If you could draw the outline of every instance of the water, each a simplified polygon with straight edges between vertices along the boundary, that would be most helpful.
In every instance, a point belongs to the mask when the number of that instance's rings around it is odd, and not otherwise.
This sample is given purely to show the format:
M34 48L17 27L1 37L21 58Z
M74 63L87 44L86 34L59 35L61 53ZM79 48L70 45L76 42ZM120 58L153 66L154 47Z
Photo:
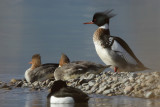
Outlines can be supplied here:
M86 60L95 62L103 64L103 63L97 55L94 47L92 39L92 35L97 26L93 25L83 25L84 22L91 21L94 13L98 11L103 11L109 9L114 9L113 13L118 14L113 18L111 19L110 26L111 34L118 36L124 39L129 45L136 55L146 66L155 70L159 70L160 66L159 60L160 56L160 48L157 47L160 46L160 20L160 12L159 7L160 1L156 0L133 0L135 1L121 0L122 1L114 0L68 0L64 1L60 0L52 0L48 1L40 0L0 0L0 38L0 80L8 82L12 78L24 78L24 71L31 66L27 63L31 60L31 56L36 53L40 53L42 57L42 63L53 62L58 62L62 52L68 55L71 60ZM21 106L44 106L46 103L46 91L38 92L31 92L27 89L13 89L13 90L2 93L6 90L0 90L0 104L8 107L12 105L15 107L18 105ZM126 107L134 107L136 103L138 107L141 106L148 107L152 104L152 107L156 107L158 103L157 100L142 99L136 98L122 97L105 97L101 98L94 96L91 100L92 103L89 103L89 106L100 105L100 104L115 107L125 106ZM92 101L92 99L101 99L101 102Z

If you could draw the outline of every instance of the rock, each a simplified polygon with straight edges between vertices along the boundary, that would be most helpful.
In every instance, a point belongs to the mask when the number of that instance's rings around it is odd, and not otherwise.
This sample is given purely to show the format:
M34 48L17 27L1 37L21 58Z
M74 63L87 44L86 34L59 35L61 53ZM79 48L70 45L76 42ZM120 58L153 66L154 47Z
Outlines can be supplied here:
M141 79L145 80L143 79L145 79L145 75L141 75L140 78Z
M76 87L79 89L82 89L82 86L80 85Z
M133 87L131 86L126 86L124 90L124 94L128 94L129 93L133 90Z
M41 83L42 87L44 87L48 84L46 83L48 82L44 81Z
M146 86L145 82L142 82L141 85L141 87L145 87Z
M39 82L38 81L34 81L36 82L32 83L34 87L35 87L39 86Z
M137 91L136 90L133 94L132 92L132 96L137 97L143 97L143 91L141 90Z
M102 80L100 75L99 77L97 77L95 81L98 83Z
M95 74L89 74L87 78L86 79L90 80L96 77Z
M87 86L89 84L87 83L83 83L82 86L83 87Z
M113 88L114 88L120 85L120 83L115 83L117 84L114 84L110 87Z
M77 83L81 85L84 83L88 83L89 80L85 79L82 79Z
M155 78L152 76L149 78L148 78L147 82L150 83L152 83L153 82Z
M90 89L89 93L95 93L98 89L99 84L97 83Z
M10 80L11 85L12 84L14 84L18 81L14 78Z
M95 81L90 81L89 80L88 85L91 86L95 85Z
M160 84L159 85L158 83L157 88L160 89Z
M145 98L153 98L154 97L154 93L152 91L148 91L150 92L147 92L144 94Z
M55 81L50 81L50 82L47 87L50 88L51 88L54 82Z
M112 78L114 82L117 82L118 81L118 77L117 76Z
M50 79L48 79L45 81L45 82L47 86L50 82Z
M138 76L136 73L132 73L131 72L130 77L135 78Z
M138 79L135 81L139 84L142 82L140 81L142 80Z
M127 78L126 78L122 80L122 83L125 83L130 80Z
M5 84L0 87L2 89L9 90L13 89L5 83Z
M100 94L101 93L107 88L106 84L105 86L99 88L99 91L98 89L96 93Z
M20 81L16 84L16 87L22 87L23 83L24 82Z
M22 85L23 89L25 87L29 87L27 83L23 83Z
M106 90L102 93L105 95L112 93L111 92L111 90L109 89L107 90Z
M86 91L90 89L90 86L88 85L83 88L86 90Z
M153 72L153 75L157 78L159 78L160 76L160 72Z

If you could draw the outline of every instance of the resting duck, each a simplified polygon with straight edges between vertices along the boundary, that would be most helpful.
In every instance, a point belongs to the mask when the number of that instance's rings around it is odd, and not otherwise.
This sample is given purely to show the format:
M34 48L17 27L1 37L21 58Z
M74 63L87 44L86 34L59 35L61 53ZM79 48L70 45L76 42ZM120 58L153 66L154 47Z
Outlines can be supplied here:
M30 68L27 70L26 69L25 75L24 75L27 82L33 83L35 81L43 81L52 77L54 77L54 73L55 69L60 65L55 63L50 63L42 64L41 66L41 56L38 54L36 54L32 56L32 61L28 63L32 64Z
M100 27L94 32L93 36L93 40L95 47L97 53L103 62L107 65L112 65L111 68L114 69L115 72L127 72L140 71L148 69L148 68L144 66L141 62L135 55L128 45L124 40L119 37L113 36L110 35L109 24L109 20L115 15L110 12L113 10L106 10L108 11L100 12L95 13L91 22L83 23L86 24L95 24Z
M89 99L89 96L80 90L73 87L67 86L66 82L61 80L58 80L54 82L52 86L51 90L47 97L48 104L49 103L87 103Z
M100 64L93 63L95 62L83 61L74 61L69 63L69 59L64 53L63 55L62 53L61 58L66 59L68 59L68 63L63 64L63 62L60 66L62 67L59 67L55 70L54 75L55 79L58 80L62 80L75 79L87 73L99 73L103 71L105 69L111 65L107 66L109 65L105 66Z

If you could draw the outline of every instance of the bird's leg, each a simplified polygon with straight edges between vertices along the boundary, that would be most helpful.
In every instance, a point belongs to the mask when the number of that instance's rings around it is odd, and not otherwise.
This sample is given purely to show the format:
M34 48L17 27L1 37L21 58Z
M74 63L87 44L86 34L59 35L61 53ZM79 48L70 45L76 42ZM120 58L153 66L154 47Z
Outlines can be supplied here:
M114 72L117 72L118 68L119 67L114 67Z

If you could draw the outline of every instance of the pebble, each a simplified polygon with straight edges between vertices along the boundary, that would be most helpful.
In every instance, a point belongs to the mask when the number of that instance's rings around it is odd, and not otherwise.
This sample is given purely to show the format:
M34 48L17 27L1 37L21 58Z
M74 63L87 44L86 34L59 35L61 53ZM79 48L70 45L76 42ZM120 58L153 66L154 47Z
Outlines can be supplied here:
M133 90L133 87L131 86L126 86L124 90L124 94L128 94L129 93Z
M135 73L137 72L132 73L124 72L117 73L109 71L107 72L102 72L99 74L86 74L76 79L68 80L67 85L70 86L80 89L88 94L101 94L109 96L118 95L123 95L135 97L150 98L160 98L160 84L159 86L160 80L160 72L151 72L153 73L147 72L141 72ZM54 80L49 79L45 81L41 82L39 81L35 81L33 84L25 82L27 81L21 80L17 80L13 78L8 84L0 81L0 88L3 89L11 89L14 87L30 88L31 91L37 91L46 88L51 88L54 82Z
M89 74L87 78L85 78L90 80L94 78L95 78L95 74Z
M14 78L12 79L11 79L10 83L13 84L14 84L18 81Z
M89 81L88 84L90 86L92 86L96 83L93 81Z
M11 90L12 88L8 85L6 83L4 84L0 87L0 89L8 90Z
M148 91L150 92L147 92L144 94L145 98L153 98L154 97L154 93L152 91Z
M109 89L102 92L104 93L102 94L106 95L111 93L111 90Z

